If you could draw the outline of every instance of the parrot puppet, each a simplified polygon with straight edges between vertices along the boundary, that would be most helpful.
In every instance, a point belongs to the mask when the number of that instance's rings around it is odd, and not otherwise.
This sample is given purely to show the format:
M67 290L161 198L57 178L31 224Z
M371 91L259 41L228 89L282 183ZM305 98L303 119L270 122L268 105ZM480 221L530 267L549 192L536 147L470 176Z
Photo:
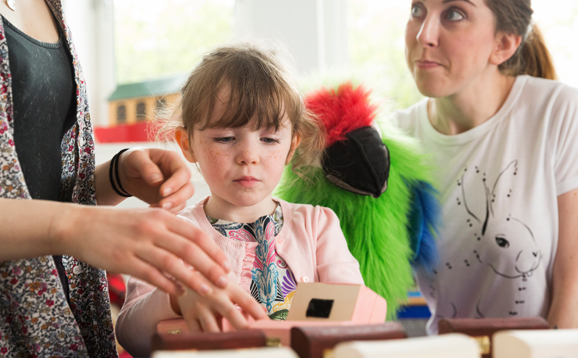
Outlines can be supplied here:
M296 174L288 165L276 191L276 196L289 202L324 206L332 209L338 217L350 251L359 262L362 275L367 286L385 298L388 304L388 319L394 319L400 303L406 299L408 291L414 284L412 268L420 268L431 271L436 263L437 255L435 240L440 212L440 205L424 155L416 141L404 134L392 123L385 121L375 122L377 106L370 103L370 92L360 85L356 87L347 81L335 89L323 88L306 96L305 101L307 109L315 115L325 129L326 141L319 167L312 166Z

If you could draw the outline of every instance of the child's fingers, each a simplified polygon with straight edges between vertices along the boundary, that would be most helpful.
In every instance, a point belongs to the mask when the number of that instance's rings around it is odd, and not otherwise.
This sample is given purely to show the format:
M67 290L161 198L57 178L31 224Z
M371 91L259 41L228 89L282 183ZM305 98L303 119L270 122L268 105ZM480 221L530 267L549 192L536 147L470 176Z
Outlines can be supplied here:
M256 320L269 318L262 308L262 306L248 293L244 291L239 287L238 288L231 297L234 297L234 301L244 312L248 314Z
M227 301L227 302L216 307L220 315L228 320L231 325L237 330L242 330L248 328L248 323L246 319L241 312L231 301Z
M217 333L221 331L218 324L217 323L215 316L211 311L207 309L208 310L200 310L198 313L198 318L203 331L206 332L212 332Z
M188 328L191 333L200 332L204 331L203 330L200 323L197 318L198 317L184 317Z

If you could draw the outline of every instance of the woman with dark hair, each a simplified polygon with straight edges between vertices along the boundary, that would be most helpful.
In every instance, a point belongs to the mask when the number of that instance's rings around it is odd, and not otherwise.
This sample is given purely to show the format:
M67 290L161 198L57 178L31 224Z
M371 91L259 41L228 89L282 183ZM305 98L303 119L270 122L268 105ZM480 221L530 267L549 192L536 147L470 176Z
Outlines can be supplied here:
M544 316L554 328L578 327L578 164L578 91L554 80L556 76L550 57L538 30L532 21L531 0L413 0L406 30L406 59L419 91L428 98L403 111L395 112L394 119L408 132L421 141L426 152L432 153L442 201L444 222L439 237L440 259L438 267L432 272L418 271L419 285L432 312L427 332L436 334L438 321L443 318L466 317L476 318L534 316Z
M226 287L227 257L200 228L174 216L194 192L187 166L175 152L157 149L135 149L117 154L111 161L96 166L91 121L87 103L86 86L59 0L0 0L0 263L0 357L46 357L50 356L113 357L117 355L111 319L107 280L103 269L135 276L173 294L183 293L181 288L170 276L203 295L210 294L209 282L189 268L193 266L219 287ZM103 207L117 204L130 194L152 205L150 209L118 209Z

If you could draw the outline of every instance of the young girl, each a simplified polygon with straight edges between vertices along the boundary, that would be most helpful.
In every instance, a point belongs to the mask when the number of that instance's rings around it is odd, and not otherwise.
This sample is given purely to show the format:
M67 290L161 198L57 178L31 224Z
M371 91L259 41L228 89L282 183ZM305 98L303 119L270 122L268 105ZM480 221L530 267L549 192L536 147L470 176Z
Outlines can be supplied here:
M294 169L314 163L322 145L323 132L305 108L300 94L285 65L274 50L244 44L219 48L205 56L184 85L178 118L182 118L175 131L175 137L186 159L197 164L211 191L211 196L182 211L179 216L196 224L220 246L231 262L230 284L224 289L213 287L211 292L203 297L191 291L180 297L170 296L137 279L131 279L128 284L128 297L120 314L116 328L119 341L131 354L141 356L149 354L151 338L159 321L183 316L192 331L219 331L218 316L225 316L236 329L246 328L247 322L234 303L246 308L246 313L255 318L285 319L298 282L363 283L358 263L349 252L336 215L330 209L289 203L272 197L272 192L280 180L284 166L291 161Z

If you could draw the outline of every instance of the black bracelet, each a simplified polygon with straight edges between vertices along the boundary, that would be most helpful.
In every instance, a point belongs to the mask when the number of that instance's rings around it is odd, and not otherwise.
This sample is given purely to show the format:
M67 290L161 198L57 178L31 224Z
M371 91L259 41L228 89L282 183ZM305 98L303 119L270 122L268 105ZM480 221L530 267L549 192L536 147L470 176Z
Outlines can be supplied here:
M117 153L112 159L110 164L109 171L109 179L112 187L115 192L119 195L123 197L132 197L122 186L120 180L118 165L119 160L122 153L128 150L128 148L125 148ZM118 189L115 183L114 179L116 177L116 184L118 184ZM113 176L113 170L114 172L114 177Z

